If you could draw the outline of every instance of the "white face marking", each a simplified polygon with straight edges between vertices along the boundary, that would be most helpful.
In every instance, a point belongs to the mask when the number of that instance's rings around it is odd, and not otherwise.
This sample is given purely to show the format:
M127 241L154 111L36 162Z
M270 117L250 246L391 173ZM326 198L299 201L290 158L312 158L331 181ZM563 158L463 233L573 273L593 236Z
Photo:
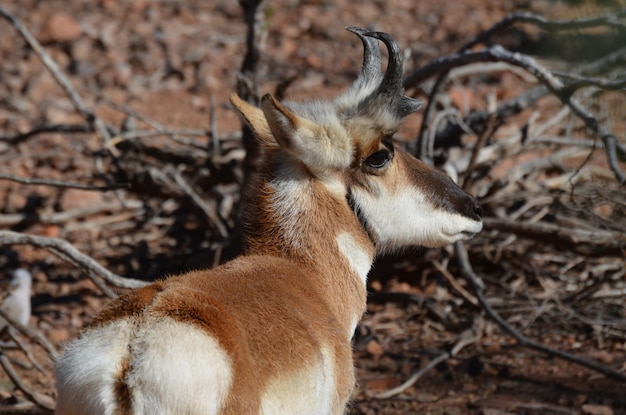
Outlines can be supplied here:
M365 190L353 188L353 198L369 229L378 238L377 251L382 252L387 252L410 246L438 247L471 237L482 229L482 222L473 220L462 215L448 212L431 204L418 189L410 188L392 195L385 188L377 188L375 196Z
M367 252L364 248L359 245L351 234L347 232L340 233L336 239L339 250L347 259L352 269L360 278L363 282L365 284L367 280L367 276L371 268L373 260L372 255Z

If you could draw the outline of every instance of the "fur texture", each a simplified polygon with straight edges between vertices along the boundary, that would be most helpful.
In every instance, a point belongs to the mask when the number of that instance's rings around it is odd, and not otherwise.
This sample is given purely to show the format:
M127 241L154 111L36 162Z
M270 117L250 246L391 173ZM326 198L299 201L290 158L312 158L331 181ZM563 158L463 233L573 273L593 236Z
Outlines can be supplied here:
M58 393L57 415L199 414L343 414L355 384L350 339L366 306L366 277L376 254L413 245L439 246L470 237L481 230L481 213L476 201L447 178L394 146L390 138L407 112L417 108L417 103L401 94L401 63L399 48L389 37L353 28L366 48L364 67L356 84L334 102L306 104L282 104L266 95L259 109L234 96L230 100L252 128L263 151L259 170L246 191L243 217L246 240L246 254L213 270L197 271L163 280L115 299L95 319L91 327L70 343L57 365ZM381 38L390 50L394 74L381 76L378 44L369 37Z

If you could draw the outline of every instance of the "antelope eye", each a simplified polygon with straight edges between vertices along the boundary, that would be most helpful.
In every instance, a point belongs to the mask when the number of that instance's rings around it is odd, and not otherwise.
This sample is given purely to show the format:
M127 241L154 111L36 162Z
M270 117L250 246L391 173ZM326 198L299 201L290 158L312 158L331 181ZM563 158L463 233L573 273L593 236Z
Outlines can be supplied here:
M371 155L365 160L365 164L369 167L376 169L380 169L387 165L391 158L388 150L381 150L376 152Z

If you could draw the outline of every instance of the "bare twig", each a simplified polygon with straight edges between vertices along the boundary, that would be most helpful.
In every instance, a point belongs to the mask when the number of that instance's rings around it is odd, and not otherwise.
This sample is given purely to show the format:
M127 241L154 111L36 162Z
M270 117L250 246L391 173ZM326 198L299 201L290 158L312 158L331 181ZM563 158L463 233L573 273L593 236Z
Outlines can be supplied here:
M13 135L9 135L4 133L0 133L0 139L8 142L12 144L16 144L36 135L53 132L62 133L88 133L93 131L93 127L88 124L56 124L54 125L43 125L35 127L27 132Z
M571 19L559 21L551 21L542 16L527 12L515 12L510 14L487 30L478 35L474 39L462 46L460 50L468 50L479 44L483 44L490 40L494 35L502 32L517 23L523 23L532 24L544 30L552 32L558 31L590 28L604 26L622 30L626 29L626 25L618 20L620 18L626 15L626 8L618 11L607 14L603 16L578 19Z
M207 203L202 198L183 177L178 170L171 169L171 173L177 185L182 189L185 194L189 196L192 200L203 212L209 220L210 223L215 226L218 231L223 238L228 237L229 233L227 228L220 217L215 207L209 207Z
M258 105L260 101L260 95L258 77L258 70L260 59L264 46L264 41L267 34L266 14L267 0L239 0L239 3L243 10L245 21L247 26L246 47L246 51L240 71L237 77L237 84L236 88L238 96L248 102ZM258 158L260 150L251 129L244 123L242 123L242 141L246 154L243 165L244 173L244 184L245 186L251 173L255 170L256 166L255 162Z
M33 342L41 346L48 354L53 361L57 361L58 353L55 347L38 331L34 330L27 326L22 324L11 317L10 315L0 308L0 317L7 321L10 326L14 328Z
M0 180L7 180L23 184L34 185L43 185L64 188L70 188L95 191L104 191L113 190L121 188L129 188L128 184L122 184L107 186L99 186L63 181L49 179L21 177L9 174L0 174Z
M425 79L442 70L445 75L454 67L470 63L482 62L501 61L523 68L533 75L556 96L560 99L563 104L568 106L577 117L581 119L594 135L599 137L604 143L607 160L617 180L622 184L626 184L626 175L621 169L616 155L617 147L617 138L598 122L596 118L577 100L571 96L575 91L570 85L566 85L548 70L540 65L532 58L523 54L510 52L498 45L481 51L449 55L436 60L411 75L405 80L405 84L410 83L412 78ZM426 110L425 120L420 131L419 148L423 150L428 148L426 141L425 128L429 105ZM439 80L443 83L445 79L439 76L430 98L434 99L433 93L441 86Z
M31 363L40 373L45 374L45 372L41 365L35 359L27 345L22 342L18 336L16 336L12 326L13 322L8 322L9 330L6 331L10 340L17 346L17 348L23 352ZM51 358L55 358L51 354Z
M135 200L129 200L123 207L119 202L111 203L103 203L99 205L90 206L82 208L78 208L65 211L50 213L28 213L0 214L0 226L13 226L22 223L36 222L42 224L61 224L69 221L83 218L106 212L111 213L119 211L141 212L143 208L143 203Z
M497 106L495 113L497 120L500 121L505 118L519 113L528 108L537 101L549 94L548 88L542 85L539 85ZM437 143L446 146L448 140L452 140L459 136L464 130L462 126L458 124L449 124L437 132L433 140ZM479 126L484 126L490 116L490 111L475 111L463 119L463 123L473 130L477 130Z
M455 356L464 348L469 345L476 343L482 336L483 329L482 326L482 320L478 319L472 328L468 329L462 333L450 351L443 352L432 360L425 366L417 371L408 379L399 386L381 393L375 394L374 397L380 399L387 399L395 396L403 392L417 382L421 377L441 363Z
M484 218L485 229L494 229L507 232L513 232L518 235L527 237L536 238L543 241L558 240L571 245L584 244L596 245L602 248L626 248L626 236L620 233L596 229L591 230L579 229L573 229L569 227L565 227L550 223L539 222L531 223L490 218Z
M491 54L495 61L502 61L524 68L539 79L544 85L566 105L570 107L575 115L604 143L607 160L617 180L622 184L626 184L626 175L621 169L616 153L619 148L617 138L598 122L596 118L576 100L572 99L572 94L581 87L592 86L608 89L623 89L625 85L623 80L607 80L573 75L566 77L574 81L565 85L548 71L537 64L530 58L519 53L513 54L498 46L492 47L480 52L466 52L477 45L486 42L494 36L516 23L531 23L545 30L554 31L589 28L603 26L624 30L626 25L618 20L626 14L626 8L603 16L565 21L550 21L541 16L523 12L513 13L494 25L460 48L456 54L440 58L407 76L404 81L405 88L411 87L434 75L439 74L429 96L429 101L424 113L424 119L418 137L418 156L429 162L433 156L428 151L429 146L427 131L436 98L442 88L451 70L456 67L482 61L481 53ZM620 57L624 52L616 54ZM490 57L485 61L492 61Z
M444 265L440 261L433 261L433 266L443 275L446 280L452 287L458 293L467 301L471 304L475 306L479 305L477 299L462 286L458 282L456 279Z
M427 138L428 134L427 133L432 112L434 111L436 98L440 90L444 87L450 68L442 72L435 82L430 92L426 107L424 110L423 120L418 135L416 156L424 162L430 165L434 165L434 156L429 150L434 147L434 143L430 143ZM409 77L405 78L403 83L406 89L407 88L422 81L415 81L410 74Z
M0 364L11 380L19 390L21 390L28 399L39 406L48 410L54 410L55 406L52 399L33 390L23 382L21 378L14 369L8 358L4 354L0 349Z
M472 172L474 169L480 152L487 142L495 132L498 126L496 99L494 94L490 94L488 97L488 110L489 116L485 127L479 136L477 141L472 150L468 166L460 184L463 189L465 190L469 190L472 182L471 177Z
M0 246L13 245L32 245L49 251L63 259L75 264L86 271L89 278L101 288L102 286L100 278L117 287L124 288L139 288L147 285L148 283L144 281L122 277L115 274L105 268L90 257L82 253L67 241L61 239L30 235L10 231L0 230ZM106 292L109 297L115 297L116 295L108 290Z
M626 381L626 374L618 371L594 361L557 349L548 346L530 339L519 332L505 321L491 306L486 300L480 280L475 274L471 266L466 248L461 242L456 242L454 246L456 255L462 274L474 291L478 300L485 311L498 325L512 336L522 345L581 365L601 373L609 377L622 381Z
M170 129L143 114L137 112L125 105L121 106L111 102L107 103L114 109L143 122L155 129L157 131L133 130L119 133L112 137L110 145L114 146L125 140L130 140L138 138L148 138L160 136L166 136L176 143L206 152L206 147L192 140L183 138L182 136L192 136L207 137L213 133L204 129Z
M0 15L10 22L27 43L30 46L46 68L52 75L72 102L75 108L78 112L97 133L98 133L106 146L111 137L105 125L101 119L97 117L93 111L86 105L78 93L76 92L67 76L62 71L54 60L48 54L39 42L18 19L1 6L0 9Z

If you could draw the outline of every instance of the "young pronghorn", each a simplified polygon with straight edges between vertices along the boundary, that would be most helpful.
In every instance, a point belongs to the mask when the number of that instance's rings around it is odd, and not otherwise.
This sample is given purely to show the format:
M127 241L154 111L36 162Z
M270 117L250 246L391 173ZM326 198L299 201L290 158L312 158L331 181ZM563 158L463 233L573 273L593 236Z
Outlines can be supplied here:
M259 171L248 188L245 209L246 254L213 270L197 271L159 281L118 298L96 316L91 327L69 345L57 364L58 415L97 414L189 415L194 414L342 414L355 384L350 340L366 305L366 278L376 254L414 245L436 247L472 237L482 229L482 211L476 200L444 176L393 145L392 136L404 117L420 108L420 102L403 95L401 50L389 35L350 27L364 44L364 63L359 77L347 92L331 103L281 104L267 94L258 109L233 95L231 101L254 131L262 151ZM390 54L386 72L382 75L379 40L385 44Z

